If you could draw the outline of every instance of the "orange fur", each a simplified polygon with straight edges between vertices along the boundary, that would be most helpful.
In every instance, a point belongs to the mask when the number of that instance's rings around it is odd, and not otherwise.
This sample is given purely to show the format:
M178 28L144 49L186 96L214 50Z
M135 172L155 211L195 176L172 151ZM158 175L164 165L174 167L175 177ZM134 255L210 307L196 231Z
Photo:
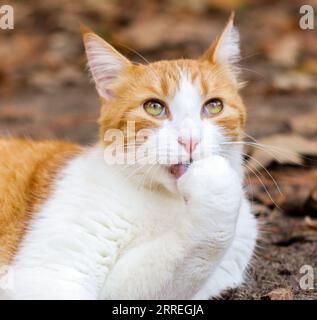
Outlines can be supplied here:
M214 53L218 48L217 42L198 60L183 59L170 61L161 61L145 65L132 64L109 45L86 28L82 27L84 41L92 37L96 41L102 41L102 45L113 55L124 62L126 67L109 89L115 98L107 100L101 97L102 108L99 120L100 128L100 138L103 142L105 133L109 129L117 128L125 132L127 121L133 121L136 125L136 132L144 128L156 128L161 126L162 121L147 114L142 107L145 101L152 99L162 100L168 106L167 100L173 98L179 86L180 78L180 70L185 71L200 88L200 93L204 101L214 98L221 98L228 107L211 119L223 127L231 139L238 139L246 120L246 110L238 92L240 87L233 69L230 65L215 63L214 58ZM9 263L16 251L30 219L36 212L45 199L47 199L51 190L52 184L58 173L68 160L81 150L79 146L62 142L47 141L43 142L34 142L23 140L0 140L0 262ZM172 111L167 115L172 118ZM96 88L101 90L105 88Z
M246 118L246 111L243 103L238 93L239 87L235 77L230 69L224 65L212 64L206 60L197 60L181 59L183 60L165 61L161 61L146 65L131 65L121 74L120 78L111 89L117 99L110 100L106 101L102 99L102 104L101 115L99 119L100 127L100 138L103 139L105 132L109 129L114 128L125 129L126 121L135 121L136 125L136 131L145 128L155 128L160 126L162 122L160 120L150 116L143 110L142 106L145 101L155 98L164 101L174 96L179 85L180 78L179 73L180 69L187 71L194 81L198 81L200 85L202 98L206 101L213 97L220 98L228 105L227 110L210 120L222 125L227 131L229 136L233 138L238 138L240 134L238 129L243 129ZM120 104L116 103L120 99Z
M35 142L24 140L10 139L8 140L0 140L0 236L0 264L8 264L14 255L24 234L30 218L34 215L41 204L48 196L51 190L52 183L61 167L80 150L79 146L63 142L48 141L40 142Z

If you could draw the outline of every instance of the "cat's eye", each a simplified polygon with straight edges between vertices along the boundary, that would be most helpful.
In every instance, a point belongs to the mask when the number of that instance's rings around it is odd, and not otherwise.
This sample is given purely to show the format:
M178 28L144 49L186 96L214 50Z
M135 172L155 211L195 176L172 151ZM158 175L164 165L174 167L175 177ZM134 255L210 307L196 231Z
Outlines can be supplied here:
M145 102L143 106L145 111L152 116L157 117L159 116L163 116L165 113L165 107L163 103L159 101L155 100L148 100L150 101Z
M208 100L203 106L203 114L207 116L212 116L218 114L223 110L224 106L222 100L221 100L217 98L215 98Z

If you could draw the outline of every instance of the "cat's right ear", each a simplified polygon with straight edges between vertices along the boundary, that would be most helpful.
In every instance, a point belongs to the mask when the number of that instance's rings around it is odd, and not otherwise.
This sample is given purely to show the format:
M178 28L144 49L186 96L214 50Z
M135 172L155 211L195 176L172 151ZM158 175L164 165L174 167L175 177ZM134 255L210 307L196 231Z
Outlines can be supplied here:
M96 86L98 92L101 97L107 100L109 100L112 96L111 90L109 88L113 82L125 68L132 64L129 60L122 55L104 40L89 29L85 26L81 24L81 30L83 37L84 44L88 61L88 65Z
M239 38L239 34L237 30L234 26L234 12L232 12L230 16L226 26L221 34L208 50L206 51L202 57L203 60L206 60L214 64L221 63L230 64L234 64L238 61L240 57Z

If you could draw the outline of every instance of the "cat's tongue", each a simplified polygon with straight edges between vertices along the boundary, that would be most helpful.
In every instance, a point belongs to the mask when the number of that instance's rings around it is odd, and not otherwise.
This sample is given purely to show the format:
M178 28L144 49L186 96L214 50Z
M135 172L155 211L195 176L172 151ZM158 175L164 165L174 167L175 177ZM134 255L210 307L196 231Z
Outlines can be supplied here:
M175 176L177 178L181 177L186 171L188 167L188 165L184 164L175 164L177 165L172 165L170 169L171 174Z

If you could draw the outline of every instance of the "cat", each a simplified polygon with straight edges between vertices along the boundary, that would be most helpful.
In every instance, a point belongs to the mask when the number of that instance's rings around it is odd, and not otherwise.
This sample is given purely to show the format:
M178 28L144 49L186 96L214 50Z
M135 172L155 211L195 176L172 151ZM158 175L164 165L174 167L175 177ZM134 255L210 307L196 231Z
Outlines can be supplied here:
M240 84L237 63L239 56L239 36L231 16L222 33L207 51L198 59L183 59L141 64L132 63L101 38L84 26L82 30L89 68L102 104L100 119L100 141L90 148L58 141L38 142L14 139L0 140L0 204L0 258L3 266L7 266L12 283L6 288L0 286L0 299L207 299L219 296L228 288L234 288L242 284L255 247L257 235L257 225L243 188L243 163L242 150L233 142L241 141L246 118L246 109L239 94ZM142 157L136 152L134 164L110 162L108 155L128 154L131 147L147 149ZM135 125L135 132L149 129L149 134L142 141L130 142L131 134L127 128L128 121ZM114 129L122 133L123 139L118 150L112 149L119 144L107 140L107 133ZM166 156L167 162L160 163L154 155ZM158 140L167 142L157 147Z

